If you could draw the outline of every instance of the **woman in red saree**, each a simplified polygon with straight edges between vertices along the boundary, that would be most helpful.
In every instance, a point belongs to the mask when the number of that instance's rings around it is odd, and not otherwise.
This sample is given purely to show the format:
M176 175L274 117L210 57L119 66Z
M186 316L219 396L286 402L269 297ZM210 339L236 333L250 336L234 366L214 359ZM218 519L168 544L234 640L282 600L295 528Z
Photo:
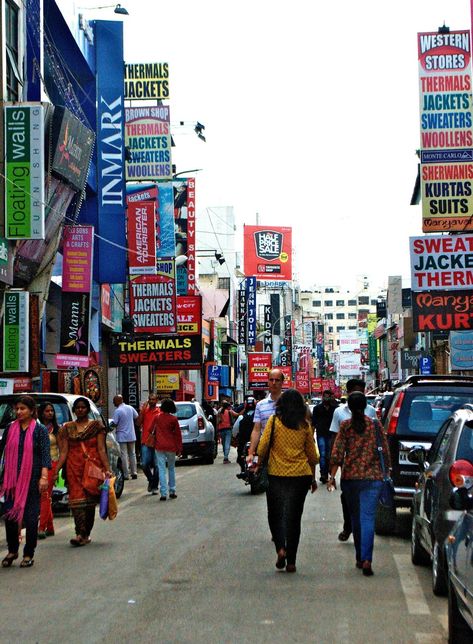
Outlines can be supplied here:
M90 534L94 524L95 516L95 508L101 497L91 495L83 488L82 481L86 459L89 458L103 469L106 476L112 476L106 450L106 430L100 421L89 419L90 403L87 398L79 397L74 402L72 409L76 417L75 421L67 422L63 424L58 434L60 450L60 455L57 465L57 473L65 463L69 498L69 505L74 517L76 537L70 540L71 545L77 547L86 545L90 543Z

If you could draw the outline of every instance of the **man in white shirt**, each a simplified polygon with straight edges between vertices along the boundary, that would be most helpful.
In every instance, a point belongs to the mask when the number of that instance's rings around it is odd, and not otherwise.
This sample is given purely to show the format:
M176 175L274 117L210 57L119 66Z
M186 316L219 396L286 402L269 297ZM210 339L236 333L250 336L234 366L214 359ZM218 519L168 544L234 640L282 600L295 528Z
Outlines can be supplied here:
M251 463L255 454L261 436L265 428L267 422L271 415L275 413L276 404L282 393L282 387L284 379L284 374L280 369L274 368L268 374L268 396L264 399L257 403L254 416L254 427L251 435L249 453L247 458L247 462Z
M332 443L339 431L341 422L350 419L352 415L347 403L341 405L335 410L329 432L333 433ZM344 522L343 529L338 536L338 540L343 541L347 541L351 534L352 530L350 515L343 492L340 496L342 506ZM347 381L346 386L347 394L349 395L354 392L365 393L365 382L361 379L355 378ZM376 420L376 410L371 405L367 404L365 411L365 415Z

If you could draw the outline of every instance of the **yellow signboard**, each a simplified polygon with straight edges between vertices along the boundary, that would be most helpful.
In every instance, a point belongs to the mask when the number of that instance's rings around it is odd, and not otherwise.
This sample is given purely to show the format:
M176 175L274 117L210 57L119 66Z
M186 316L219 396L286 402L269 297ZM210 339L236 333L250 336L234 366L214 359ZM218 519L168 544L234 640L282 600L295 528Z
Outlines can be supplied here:
M178 390L180 385L179 376L179 372L168 372L164 373L156 373L156 391L169 391Z
M169 86L169 74L168 63L143 63L133 64L125 63L125 73L124 78L125 94L124 99L130 100L170 99Z

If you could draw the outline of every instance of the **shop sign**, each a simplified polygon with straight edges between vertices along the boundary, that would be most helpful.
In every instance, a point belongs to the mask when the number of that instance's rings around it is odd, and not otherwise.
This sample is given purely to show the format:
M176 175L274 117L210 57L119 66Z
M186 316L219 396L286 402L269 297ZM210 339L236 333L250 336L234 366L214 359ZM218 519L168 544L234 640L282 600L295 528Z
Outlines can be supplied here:
M133 184L127 183L126 187L127 199L127 208L132 204L143 202L153 202L155 206L156 230L156 258L174 257L176 253L174 222L174 211L173 188L172 181L158 183L145 183Z
M377 340L374 336L370 335L368 339L368 350L369 368L371 372L377 372L378 370L377 344Z
M52 131L53 131L53 142L52 147L54 151L52 163L52 171L72 186L77 192L81 192L85 187L95 140L95 133L89 129L65 107L54 107Z
M254 348L256 341L256 332L257 328L256 321L256 277L247 277L245 281L245 289L247 308L247 345Z
M130 314L133 321L133 326L135 333L175 333L177 329L175 280L175 263L173 259L157 261L157 275L136 277L130 280Z
M238 290L237 310L238 320L238 344L246 346L247 340L247 308L246 293L243 283Z
M351 352L347 351L340 351L339 356L340 357L339 374L342 376L359 376L360 372L360 353Z
M323 387L322 382L322 378L311 378L311 388L312 394L322 395Z
M110 366L114 367L132 364L155 365L162 367L183 369L200 368L202 363L202 342L199 335L177 335L173 336L153 335L146 336L142 335L112 334L111 339L109 362Z
M210 365L207 365L207 382L211 383L212 384L218 384L220 383L221 373L221 366L220 366L214 364Z
M422 351L406 350L401 352L401 368L409 370L418 370L419 366L420 360L424 355Z
M140 407L139 384L139 366L135 365L128 365L122 368L123 394L125 403L130 405L139 411Z
M257 277L259 280L292 281L292 227L267 227L244 225L244 257L245 275Z
M0 237L0 282L2 282L11 285L13 282L13 265L14 259L13 246L11 249L7 239Z
M199 295L195 295L191 296L177 296L177 333L191 335L196 334L201 335L202 317L202 297Z
M176 273L177 283L177 291L179 295L192 295L196 293L195 284L195 257L196 253L195 238L195 178L187 178L185 179L178 179L173 182L174 194L174 212L176 251L176 261L177 269Z
M253 389L258 388L267 388L268 384L268 374L272 367L272 353L254 352L247 353L248 375L248 386Z
M152 106L129 107L125 108L125 145L128 153L125 165L127 181L160 180L172 180L171 144L170 115L170 106L158 105Z
M309 375L307 371L296 371L295 378L296 385L296 389L302 394L310 394L310 380Z
M447 236L433 235L422 237L410 237L411 286L413 292L449 289L455 290L473 286L473 234Z
M175 391L179 390L180 386L180 382L179 371L169 372L160 372L155 373L156 387L156 391Z
M264 327L263 344L263 348L264 352L272 352L273 345L272 336L272 318L271 305L264 305Z
M412 303L413 325L413 330L417 332L460 330L473 330L473 294L471 290L455 290L453 291L430 291L413 293Z
M14 379L12 378L0 378L0 395L4 395L13 394L14 388Z
M89 361L90 329L90 314L91 298L90 293L71 292L63 291L61 301L61 317L60 348L59 352L56 356L56 366L59 368L67 368L72 366L81 367L89 367Z
M43 239L45 234L44 189L44 107L40 104L20 105L8 105L4 107L5 131L5 222L6 238L11 239Z
M156 274L156 215L155 210L156 202L150 201L133 201L128 203L127 215L128 249L129 275L152 275Z
M125 100L165 100L170 98L169 89L169 63L125 63Z
M29 372L29 292L25 291L11 291L4 291L3 302L3 372Z
M91 288L93 251L94 231L93 226L81 225L76 225L72 226L65 226L63 234L63 267L62 290L68 292L89 293Z
M31 377L15 377L13 380L13 393L16 394L25 392L29 392L33 391L33 382Z
M195 395L195 383L191 381L186 379L182 379L182 392L187 395Z
M103 324L113 329L112 315L111 292L111 288L109 284L102 284L101 287L101 320Z
M452 331L449 338L450 350L450 358L451 368L453 371L460 370L473 370L473 331Z

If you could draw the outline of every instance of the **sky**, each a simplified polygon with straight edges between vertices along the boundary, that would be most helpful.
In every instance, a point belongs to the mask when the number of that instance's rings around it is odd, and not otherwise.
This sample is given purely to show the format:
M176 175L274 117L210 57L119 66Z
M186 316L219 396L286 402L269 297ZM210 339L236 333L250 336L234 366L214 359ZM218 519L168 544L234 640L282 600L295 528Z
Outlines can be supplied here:
M419 146L419 107L417 50L417 32L435 31L445 23L452 30L471 28L469 0L400 0L390 3L373 0L334 0L325 2L265 0L229 2L218 0L182 0L178 2L150 0L121 0L131 15L124 18L125 62L169 62L170 68L172 133L176 143L172 156L178 172L196 168L196 212L218 206L233 206L239 231L243 224L293 226L294 276L306 290L317 284L352 288L359 276L367 276L372 287L386 287L388 275L402 275L404 288L410 286L409 236L422 234L420 206L409 206L417 172L416 150ZM199 140L191 127L197 121L205 125L206 144ZM103 10L92 16L113 20L113 11ZM241 233L236 244L242 246Z

